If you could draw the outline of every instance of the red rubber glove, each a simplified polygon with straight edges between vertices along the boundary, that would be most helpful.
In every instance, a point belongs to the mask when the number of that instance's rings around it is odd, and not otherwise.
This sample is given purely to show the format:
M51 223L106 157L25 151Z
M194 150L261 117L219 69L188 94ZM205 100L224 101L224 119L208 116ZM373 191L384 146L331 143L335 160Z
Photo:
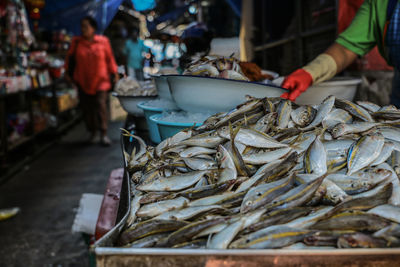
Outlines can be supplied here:
M311 86L313 82L313 78L312 77L308 72L303 69L298 69L286 77L281 86L287 89L291 92L287 92L281 95L281 98L285 98L290 100L294 102L298 96L304 92Z

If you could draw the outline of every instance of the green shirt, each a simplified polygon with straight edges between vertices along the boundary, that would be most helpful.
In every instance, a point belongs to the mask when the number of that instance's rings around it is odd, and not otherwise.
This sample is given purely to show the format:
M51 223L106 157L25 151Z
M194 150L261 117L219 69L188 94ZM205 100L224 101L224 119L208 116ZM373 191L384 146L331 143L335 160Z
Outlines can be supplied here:
M384 30L386 19L387 7L389 0L365 0L359 9L354 19L349 27L345 31L340 34L336 40L336 42L342 45L348 49L361 56L365 55L367 53L377 44L381 55L388 61L387 54L384 45Z

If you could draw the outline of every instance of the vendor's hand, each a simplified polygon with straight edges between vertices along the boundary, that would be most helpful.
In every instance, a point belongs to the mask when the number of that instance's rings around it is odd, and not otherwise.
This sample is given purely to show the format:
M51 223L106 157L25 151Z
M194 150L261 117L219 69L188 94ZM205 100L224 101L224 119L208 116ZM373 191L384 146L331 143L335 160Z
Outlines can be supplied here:
M286 77L282 84L282 87L287 89L291 92L287 92L281 95L282 98L285 98L290 100L291 101L295 101L298 96L307 90L309 86L311 86L313 82L313 78L312 77L308 72L303 69L298 69Z

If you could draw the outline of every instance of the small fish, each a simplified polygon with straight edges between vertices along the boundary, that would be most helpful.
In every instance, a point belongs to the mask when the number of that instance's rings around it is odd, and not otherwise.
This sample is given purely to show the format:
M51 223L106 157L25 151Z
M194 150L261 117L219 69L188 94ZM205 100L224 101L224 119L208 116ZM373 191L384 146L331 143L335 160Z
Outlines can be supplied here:
M310 230L291 228L290 227L277 225L278 226L274 226L268 227L259 231L243 237L233 242L228 248L235 249L258 249L279 248L287 246L300 241L310 234L314 232Z
M312 229L323 230L343 230L366 231L377 231L389 225L390 221L379 216L361 211L348 210L335 215L327 219L322 220L316 223L312 227Z
M248 164L252 164L259 165L264 164L275 161L286 156L287 155L292 151L292 148L288 147L285 148L277 149L276 150L264 152L254 153L248 155L244 155L243 158L244 162Z
M283 179L278 180L274 182L259 185L249 190L245 196L241 206L240 212L243 213L259 208L273 200L293 188L294 179L294 175L291 175L290 177Z
M335 105L336 107L341 108L345 110L355 117L363 121L372 122L374 121L371 115L365 109L358 105L347 100L343 99L336 99L335 101Z
M133 225L136 219L138 210L139 210L140 206L140 201L143 196L142 192L136 190L131 201L131 206L127 220L126 224L128 228L129 227Z
M344 123L340 123L334 126L331 131L332 137L336 139L343 136L351 134L360 133L365 132L379 125L379 124L371 122L357 122L352 124Z
M304 217L300 217L289 222L285 224L286 226L296 228L308 228L310 227L322 218L323 218L334 208L331 206L324 206L321 208L319 208L315 211L311 212L311 213Z
M232 223L212 237L210 241L206 248L213 249L224 249L228 248L228 247L231 242L239 232L248 226L256 222L261 216L265 211L263 210L257 210L259 211L254 211L243 216L236 222Z
M140 239L126 245L126 247L135 248L147 248L154 247L159 241L160 240L167 237L171 233L167 232L166 233L154 234Z
M179 229L187 224L186 222L173 220L148 220L143 222L138 223L127 229L123 231L120 235L118 240L118 244L122 246L148 236L161 233L172 231Z
M373 236L376 237L383 238L389 241L389 242L394 240L397 241L399 240L396 238L400 238L400 224L396 223L393 223L388 226L374 233ZM395 238L397 239L394 239Z
M213 226L223 222L227 220L224 218L214 218L216 219L212 219L203 221L194 222L187 225L183 227L169 235L167 240L166 243L168 247L172 246L186 242L188 242L195 236L202 231Z
M260 148L279 148L286 147L289 145L281 143L270 136L264 133L248 128L240 128L236 136L235 141L243 144L247 146L255 147ZM219 134L226 139L230 139L229 127L223 127L218 130ZM236 127L232 126L235 131Z
M186 242L173 246L173 248L191 249L205 248L207 243L207 239L198 239L194 240L191 241L187 242Z
M205 175L210 171L194 171L185 174L175 175L168 177L162 177L153 181L147 183L143 183L136 188L141 191L179 191L183 189L187 188L193 185L201 179Z
M381 164L388 160L388 159L391 155L394 149L394 145L392 142L386 141L385 141L384 145L379 155L371 164L371 166L376 166Z
M214 148L225 141L225 139L219 136L216 131L210 131L212 132L207 132L196 135L184 140L179 143L179 145L183 145L190 146L199 147Z
M318 111L310 106L304 105L305 106L301 106L298 108L291 111L290 116L293 122L300 127L304 127L306 126L313 121L316 115L317 112Z
M198 216L205 213L206 212L212 214L210 213L220 212L224 210L221 206L217 205L211 205L207 206L197 206L185 208L178 210L174 210L162 213L153 219L160 220L176 220L180 221L187 220L193 217Z
M304 165L306 173L309 173L319 175L325 174L327 172L326 157L326 151L324 146L320 140L318 136L315 140L307 150L304 159Z
M362 169L362 168L366 167L376 159L380 154L384 144L384 139L382 135L372 135L370 136L364 136L362 137L350 147L348 154L348 158L347 165L348 170L347 174L350 175L357 171Z
M299 218L306 216L312 212L312 209L308 207L294 207L292 208L276 210L269 212L265 214L260 218L259 222L253 224L246 228L242 233L244 234L248 234L273 225L284 224Z
M218 181L219 183L227 181L236 179L238 174L236 169L235 164L230 153L221 145L219 145L217 150L216 157L220 170L220 176Z
M388 204L384 204L375 207L369 210L368 213L374 214L379 216L390 220L397 223L400 223L400 207Z
M327 117L327 116L331 111L334 105L335 101L335 97L333 96L329 96L318 106L317 113L314 119L307 127L303 128L303 130L308 130L313 128L319 125L323 120L323 119Z
M292 109L291 101L287 100L282 100L278 106L277 109L278 116L277 117L277 122L276 120L277 127L282 129L287 127L289 122Z
M199 199L226 191L234 182L234 180L229 180L224 182L207 185L200 187L196 188L192 188L176 193L181 196L192 200L195 199Z
M219 202L229 198L235 194L235 192L223 192L223 193L215 195L208 196L203 198L200 198L196 200L194 200L187 204L190 207L198 206L213 205Z
M371 113L376 112L381 108L380 106L371 102L367 101L356 101L357 104L365 109Z
M324 187L326 193L325 194L322 199L322 203L329 205L336 205L344 201L351 199L352 198L338 186L333 182L327 179L326 179L322 182L321 186Z
M327 129L332 129L335 125L343 123L346 124L351 124L353 121L353 119L351 115L346 111L342 109L332 109L330 113L322 120L322 126Z
M143 205L135 214L139 217L153 217L168 211L181 208L185 206L189 203L189 200L183 197L179 197L174 199L161 201L154 203Z
M338 244L337 243L339 237L345 234L352 234L356 232L354 231L348 230L340 231L342 230L337 230L335 231L319 231L313 234L311 234L304 238L303 242L307 245L310 246L330 246L334 247Z
M312 197L314 193L323 181L326 175L322 175L322 176L313 181L309 183L303 184L296 187L283 194L269 203L264 206L267 210L287 208L299 206L308 202Z
M400 119L400 111L398 110L377 110L379 111L375 112L372 114L374 118L386 119L391 120L395 120Z
M182 158L182 159L186 165L187 166L191 169L194 170L206 170L213 169L217 167L217 163L213 160L201 159L203 158L190 157L192 158Z
M338 248L382 248L389 247L387 242L384 239L376 238L372 236L361 233L355 233L351 234L345 234L338 238L337 244Z
M251 173L250 172L245 164L244 160L243 160L242 156L237 148L235 143L235 139L237 135L240 128L239 128L234 131L231 124L229 124L230 131L230 135L231 151L232 151L231 156L239 176L247 176Z
M260 132L267 133L271 128L276 120L277 114L276 112L270 112L272 113L268 113L258 120L256 124L252 127L253 129Z
M203 154L215 154L217 150L204 147L190 147L185 149L179 153L180 157L185 158L195 157L195 156Z
M281 166L281 163L285 160L277 160L277 161L269 163L266 164L259 168L255 174L241 183L236 191L237 192L247 191L247 190L255 184L256 184L260 183L258 182L264 179L265 174L270 175L272 174L274 169L275 169L279 166Z

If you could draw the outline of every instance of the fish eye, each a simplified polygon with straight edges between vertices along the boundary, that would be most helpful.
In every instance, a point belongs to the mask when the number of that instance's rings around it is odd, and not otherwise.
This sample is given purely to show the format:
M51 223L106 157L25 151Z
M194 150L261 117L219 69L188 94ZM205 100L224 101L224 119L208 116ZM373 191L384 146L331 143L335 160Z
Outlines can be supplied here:
M219 158L223 155L219 152L216 153L216 158Z
M246 239L246 241L244 242L249 243L250 241L250 239Z
M261 196L262 194L263 193L259 192L258 191L257 196Z

